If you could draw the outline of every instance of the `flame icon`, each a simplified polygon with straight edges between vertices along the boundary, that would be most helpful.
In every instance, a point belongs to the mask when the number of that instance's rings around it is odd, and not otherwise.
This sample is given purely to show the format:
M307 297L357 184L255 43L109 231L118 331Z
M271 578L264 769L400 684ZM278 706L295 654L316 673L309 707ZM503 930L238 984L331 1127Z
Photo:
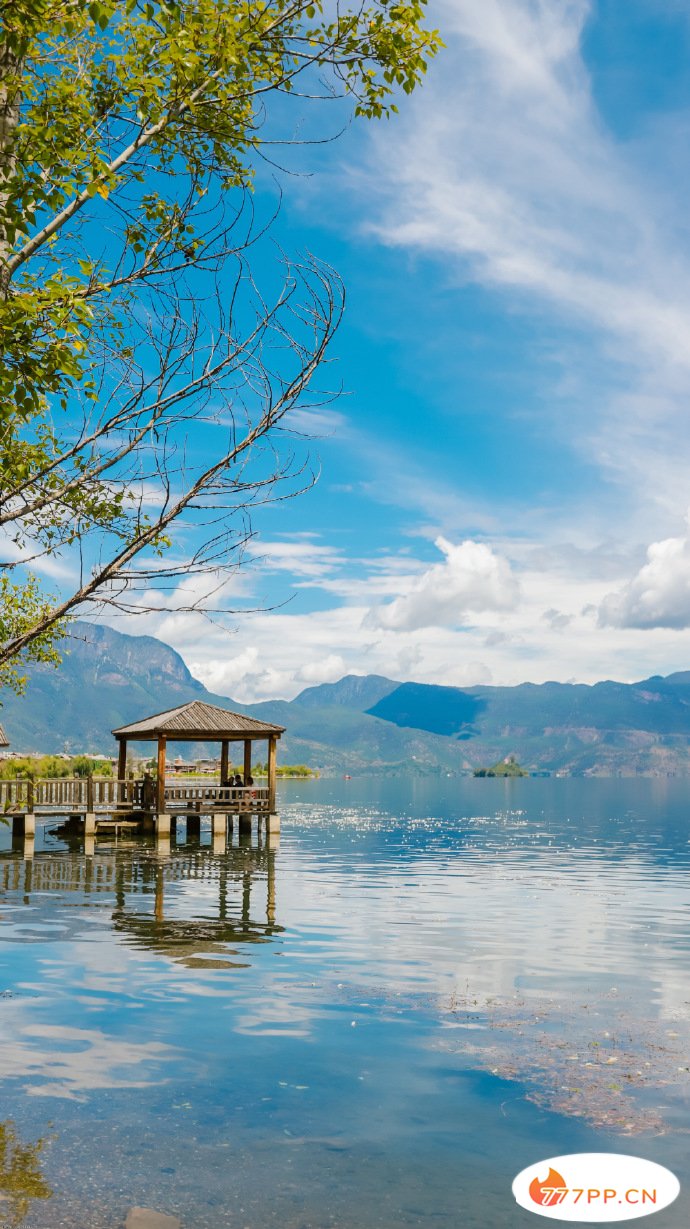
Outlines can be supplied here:
M529 1193L532 1200L539 1205L545 1207L555 1206L563 1202L568 1191L564 1178L554 1168L549 1168L548 1175L541 1183L536 1175L529 1187Z

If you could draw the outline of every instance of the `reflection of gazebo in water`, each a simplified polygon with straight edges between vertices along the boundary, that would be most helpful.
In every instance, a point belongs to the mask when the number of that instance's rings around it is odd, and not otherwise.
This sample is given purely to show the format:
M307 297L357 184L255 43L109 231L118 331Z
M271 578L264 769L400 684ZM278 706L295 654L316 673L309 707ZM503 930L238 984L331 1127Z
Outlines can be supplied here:
M285 929L276 922L276 847L272 844L251 845L249 836L236 846L225 849L220 856L201 846L178 847L162 858L136 842L84 858L80 849L64 853L43 853L25 858L0 858L0 888L7 898L18 894L28 905L36 894L59 893L65 902L103 895L112 901L112 928L128 946L148 951L188 967L229 969L249 966L252 946L268 942ZM78 910L73 919L64 915L65 940L79 937L81 923ZM176 891L176 884L202 888L199 894Z
M222 815L223 822L228 811L247 815L255 813L266 816L268 828L278 828L275 806L277 742L285 728L198 701L193 701L112 731L119 744L118 781L125 781L128 743L154 740L157 744L157 780L142 784L141 808L154 813L158 833L169 831L171 815L203 812ZM171 742L220 742L220 785L166 784L167 745ZM267 788L249 784L252 772L252 746L258 740L267 742ZM229 745L236 742L243 743L243 787L228 784Z
M134 912L121 900L113 913L113 927L133 947L148 950L191 968L209 968L228 969L249 967L245 945L265 943L285 929L275 922L275 851L268 847L264 850L233 849L219 866L217 883L218 895L212 916L186 918L166 915L165 902L165 888L170 879L163 864L155 868L154 912ZM251 891L254 873L265 870L267 891L265 923L251 914ZM241 885L241 900L237 900L232 888L239 878Z

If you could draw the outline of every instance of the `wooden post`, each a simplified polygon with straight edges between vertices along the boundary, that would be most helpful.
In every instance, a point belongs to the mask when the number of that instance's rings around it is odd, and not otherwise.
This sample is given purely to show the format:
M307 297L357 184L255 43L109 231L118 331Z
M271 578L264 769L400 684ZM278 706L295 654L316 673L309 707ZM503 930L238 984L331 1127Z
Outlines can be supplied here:
M95 822L94 787L93 775L89 773L86 779L86 812L84 818L84 833L85 839L95 836L96 827Z
M165 785L166 763L166 740L165 736L161 736L158 740L157 775L156 810L159 816L166 812L165 802Z
M212 849L214 854L220 854L225 852L227 837L227 815L223 813L218 813L214 812L212 816Z
M221 786L226 784L228 776L229 750L229 740L223 739L221 743L220 782Z
M244 754L243 777L245 785L248 783L248 779L252 774L252 743L251 739L244 739Z
M154 904L154 915L157 922L164 921L164 874L162 868L158 868L156 874Z
M268 856L267 879L267 922L269 926L275 925L276 903L275 864L275 851L269 851Z
M273 736L268 738L268 780L269 800L268 807L269 813L275 812L276 806L276 761L277 739Z
M146 771L143 778L142 789L142 810L146 812L152 811L154 807L154 783L150 773Z
M29 779L27 783L27 793L26 812L22 820L18 821L22 824L22 830L25 843L29 840L33 841L35 834L35 817L34 808L35 792L33 780ZM13 826L13 836L14 834L14 824Z
M242 905L241 914L241 919L244 927L247 929L250 923L251 907L251 873L245 871L243 875Z
M118 764L117 776L118 782L124 782L126 772L127 750L127 741L124 737L119 739ZM125 785L118 785L119 802L125 802Z

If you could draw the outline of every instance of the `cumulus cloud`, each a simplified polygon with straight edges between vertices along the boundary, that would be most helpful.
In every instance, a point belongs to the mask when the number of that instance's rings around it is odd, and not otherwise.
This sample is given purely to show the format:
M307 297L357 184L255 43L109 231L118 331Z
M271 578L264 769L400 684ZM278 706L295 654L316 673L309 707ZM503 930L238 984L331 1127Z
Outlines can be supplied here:
M232 657L220 656L217 644L212 663L190 653L187 659L192 673L211 689L221 694L225 692L232 695L236 687L249 679L256 678L260 671L259 654L258 649L252 645L247 646L239 653Z
M217 647L210 659L191 654L187 659L192 673L209 688L217 693L230 695L241 701L282 696L287 692L291 694L305 686L334 682L347 673L347 663L340 653L330 653L315 657L311 656L301 664L296 660L292 669L282 669L274 663L273 656L261 652L253 643L231 658L220 658ZM279 648L275 658L282 656Z
M493 557L509 557L520 576L520 600L511 609L486 609L461 626L439 624L402 630L372 626L372 598L365 588L358 599L324 609L298 611L286 608L235 619L231 629L192 612L175 616L162 614L146 622L146 631L173 645L182 655L193 673L218 695L243 702L291 697L313 683L327 682L348 673L378 673L392 679L461 686L492 682L506 685L555 679L593 682L606 677L629 681L686 668L686 640L672 627L658 627L652 636L645 627L596 626L596 615L609 592L622 587L644 560L628 557L626 570L618 566L607 581L578 573L568 555L549 569L530 566L531 544L516 541L494 544ZM430 569L410 558L408 572L392 575L388 595L408 596ZM544 612L557 611L570 619L566 631L544 618ZM113 620L119 629L134 632L144 630L137 622Z
M409 631L427 627L457 627L470 612L510 610L518 600L518 586L507 560L496 554L486 544L468 540L456 545L439 535L434 544L445 556L444 562L435 564L415 579L409 590L388 604L372 608L366 619L367 626L396 631Z
M315 684L335 682L346 673L346 664L344 659L341 655L332 653L322 659L309 663L301 668L297 673L297 680L304 683Z
M542 618L554 631L561 631L568 627L572 620L572 616L564 613L554 608L544 611Z
M623 588L606 596L599 609L599 625L632 628L663 628L682 629L690 627L690 516L687 535L652 543L647 550L647 562Z

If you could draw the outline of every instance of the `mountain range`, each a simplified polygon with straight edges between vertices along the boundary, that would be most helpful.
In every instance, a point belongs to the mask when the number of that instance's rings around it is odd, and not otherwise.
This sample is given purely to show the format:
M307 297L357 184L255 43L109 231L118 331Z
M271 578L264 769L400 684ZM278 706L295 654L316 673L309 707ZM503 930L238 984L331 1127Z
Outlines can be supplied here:
M177 652L153 637L128 635L103 626L73 623L59 669L41 665L27 669L27 691L20 698L6 691L2 696L2 720L13 751L114 752L111 729L196 698L286 726L286 734L281 741L281 761L308 764L324 773L464 773L511 755L529 770L591 775L690 774L690 671L628 684L606 681L593 685L552 683L499 687L457 688L391 680L378 675L346 676L337 682L308 688L291 701L279 700L247 705L211 692L194 678ZM179 745L182 756L192 750Z

